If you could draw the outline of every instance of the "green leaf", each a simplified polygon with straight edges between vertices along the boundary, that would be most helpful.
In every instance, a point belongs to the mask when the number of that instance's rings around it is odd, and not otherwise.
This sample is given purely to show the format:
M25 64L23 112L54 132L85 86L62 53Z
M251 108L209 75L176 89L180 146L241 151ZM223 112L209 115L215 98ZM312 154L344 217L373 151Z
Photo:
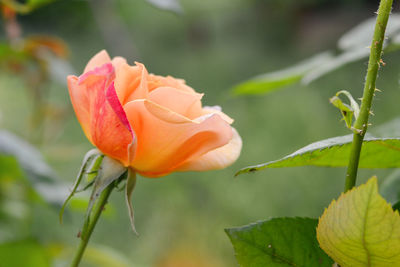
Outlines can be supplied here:
M23 178L23 171L22 171L18 162L15 157L8 155L4 155L0 154L0 180L7 180L5 179L18 180L22 178Z
M16 0L0 0L0 4L1 3L5 5L19 13L24 14L25 14L29 13L35 9L52 2L56 0L28 0L24 2L26 3L22 3Z
M0 130L0 155L7 157L13 157L17 162L31 185L35 190L46 202L58 205L61 205L64 197L67 193L67 186L61 182L56 176L54 172L43 159L39 151L30 144L7 131L3 130Z
M372 128L369 132L373 135L377 137L400 137L400 117L397 117L393 119L380 125L377 127Z
M325 52L324 53L318 54L310 58L299 63L292 67L285 69L261 75L255 77L238 85L234 89L234 94L256 94L267 93L280 88L296 83L301 80L304 74L332 58L331 53Z
M397 169L391 173L388 177L386 177L380 187L380 192L385 199L389 202L391 203L395 203L399 201L400 199L400 169Z
M293 153L281 159L257 165L244 168L238 171L235 175L257 171L268 168L278 168L287 167L310 166L341 167L347 166L353 135L347 135L318 141L300 149ZM393 168L400 167L400 138L376 138L367 135L364 140L363 144L363 148L361 152L359 168Z
M400 201L396 203L392 206L392 208L395 212L396 211L400 212Z
M50 266L50 260L45 248L35 241L30 239L28 240L23 240L4 243L0 244L0 267L10 267L14 266L33 267L43 267Z
M372 30L375 24L375 18L370 18L352 29L341 37L338 42L338 53L325 52L314 56L309 59L299 63L291 67L282 70L271 72L261 75L255 77L236 86L234 89L234 94L257 94L268 93L286 86L300 82L305 86L316 80L347 64L366 58L370 54L367 48L370 44ZM386 31L386 36L388 39L385 43L385 50L386 52L400 49L400 14L391 14Z
M352 50L347 51L338 55L314 68L305 74L301 81L303 84L307 85L314 81L339 68L345 65L359 60L365 58L369 55L369 50L365 47L361 48L356 48Z
M155 7L162 10L170 11L174 12L178 14L182 14L183 12L183 10L178 0L148 0L146 1Z
M131 261L123 254L117 250L107 246L90 243L90 245L86 248L85 253L80 266L112 267L128 267L132 266ZM54 266L69 266L71 259L75 252L76 248L75 246L70 246L63 243L53 243L47 246L47 251L55 261L55 262L60 263ZM0 267L4 267L0 263Z
M378 193L377 177L373 177L365 184L351 190L340 196L338 200L334 200L325 211L320 219L317 230L317 238L322 249L337 262L341 267L400 266L400 217L398 212L393 211L391 205L386 202Z
M91 263L95 266L102 267L127 267L132 266L131 262L124 255L117 251L109 247L97 245L92 245L87 248L85 255L85 261Z
M337 108L339 109L342 115L343 119L344 121L345 119L346 126L350 129L352 129L352 124L353 114L356 120L357 119L360 111L358 103L357 103L349 92L345 90L342 90L338 92L337 91L336 95L331 98L330 99L331 104L332 104ZM343 94L347 97L350 102L350 105L345 104L339 97L342 93Z
M236 257L240 265L245 267L272 266L300 266L308 267L319 266L332 266L333 262L319 247L316 237L316 227L319 220L307 218L277 218L266 221L259 222L242 227L225 229L234 247L236 253Z
M371 40L372 36L372 30L376 22L376 18L372 17L362 22L343 35L338 41L337 45L339 49L344 50L350 50L356 48L365 48L370 45ZM385 34L388 39L400 32L400 14L390 14L389 21L386 30Z

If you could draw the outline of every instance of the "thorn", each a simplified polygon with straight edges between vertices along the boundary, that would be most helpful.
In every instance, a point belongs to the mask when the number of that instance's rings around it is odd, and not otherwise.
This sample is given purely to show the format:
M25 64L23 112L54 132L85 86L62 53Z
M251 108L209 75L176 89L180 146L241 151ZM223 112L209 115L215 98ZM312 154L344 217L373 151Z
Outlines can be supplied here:
M382 66L383 66L387 65L386 64L381 58L379 62L380 64L381 62Z
M357 99L360 101L364 100L363 99L362 97Z
M375 91L378 92L382 92L380 89L376 88L375 87Z
M80 238L81 236L81 232L80 230L77 234L77 238Z
M353 127L349 128L354 131L352 132L354 132L361 135L363 131L359 129L357 129Z
M366 125L371 126L372 126L372 123L369 123Z
M375 115L370 109L369 114L373 116Z

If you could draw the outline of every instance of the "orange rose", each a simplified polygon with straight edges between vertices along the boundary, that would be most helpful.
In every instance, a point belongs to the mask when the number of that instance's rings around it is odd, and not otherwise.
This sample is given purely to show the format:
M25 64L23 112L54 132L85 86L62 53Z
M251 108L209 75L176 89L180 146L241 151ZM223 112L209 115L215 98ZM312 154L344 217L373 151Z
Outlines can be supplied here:
M200 171L224 168L234 162L239 156L242 144L241 139L235 129L229 125L234 121L226 115L217 107L202 107L201 100L202 94L197 93L183 81L169 76L165 77L149 74L144 66L137 62L135 67L128 65L125 59L118 57L111 60L107 52L103 50L96 55L90 60L81 76L68 76L68 84L72 105L85 134L92 144L98 148L104 154L121 162L124 166L132 168L143 176L152 177L159 177L175 171Z

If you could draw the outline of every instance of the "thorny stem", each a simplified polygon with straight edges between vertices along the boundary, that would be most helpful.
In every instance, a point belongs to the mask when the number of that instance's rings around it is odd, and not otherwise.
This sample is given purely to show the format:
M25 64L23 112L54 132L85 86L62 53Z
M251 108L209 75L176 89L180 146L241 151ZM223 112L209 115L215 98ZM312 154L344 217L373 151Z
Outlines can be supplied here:
M85 234L81 236L81 240L72 262L70 266L73 267L78 267L82 258L84 252L86 248L89 241L91 235L100 216L102 211L103 211L106 204L111 193L115 186L115 183L112 183L108 186L107 186L101 194L93 210L92 214L93 214L90 218L89 224L87 228L87 231L85 231Z
M354 124L354 132L353 139L348 166L346 174L345 188L345 192L355 186L359 162L360 154L364 137L368 127L368 121L373 97L376 89L375 86L377 75L380 65L385 31L392 5L393 0L381 0L379 8L372 42L370 50L370 55L362 100L361 104L360 113Z

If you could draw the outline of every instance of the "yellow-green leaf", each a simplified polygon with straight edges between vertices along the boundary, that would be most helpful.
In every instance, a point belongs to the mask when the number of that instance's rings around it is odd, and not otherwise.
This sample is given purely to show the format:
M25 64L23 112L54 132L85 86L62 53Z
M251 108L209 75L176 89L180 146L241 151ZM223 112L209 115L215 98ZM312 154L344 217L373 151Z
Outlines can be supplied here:
M377 178L373 177L365 184L351 190L346 193L341 195L338 200L334 200L326 210L320 219L317 230L317 237L322 249L342 267L361 267L368 266L379 267L400 266L400 217L398 211L393 211L391 205L384 200L378 193Z

